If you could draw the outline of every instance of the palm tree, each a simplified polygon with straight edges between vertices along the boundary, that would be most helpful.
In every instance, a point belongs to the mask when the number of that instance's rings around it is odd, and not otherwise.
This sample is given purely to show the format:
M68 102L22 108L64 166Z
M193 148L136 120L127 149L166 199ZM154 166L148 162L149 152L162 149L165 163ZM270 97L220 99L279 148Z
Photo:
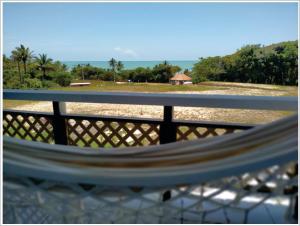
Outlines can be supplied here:
M116 67L117 71L120 72L124 67L123 63L120 61L118 61Z
M26 74L26 68L27 70L26 66L27 62L33 57L33 52L31 51L30 50L27 46L27 48L23 45L21 43L20 47L18 47L17 46L16 51L20 52L21 56L21 61L23 62L24 70L24 74Z
M36 57L36 61L38 69L42 71L43 74L42 79L43 81L46 77L46 71L51 68L51 67L50 63L51 65L52 59L50 58L48 58L46 54L39 54L39 57Z
M62 69L63 71L67 71L68 69L67 65L66 64L62 64Z
M117 62L113 57L110 61L109 59L109 65L111 68L113 73L114 79L113 77L115 83L115 76L117 64Z
M23 81L23 79L21 73L20 67L20 63L22 60L22 56L20 52L21 51L13 50L12 53L11 57L13 61L17 62L18 74L19 74L20 82L21 84Z

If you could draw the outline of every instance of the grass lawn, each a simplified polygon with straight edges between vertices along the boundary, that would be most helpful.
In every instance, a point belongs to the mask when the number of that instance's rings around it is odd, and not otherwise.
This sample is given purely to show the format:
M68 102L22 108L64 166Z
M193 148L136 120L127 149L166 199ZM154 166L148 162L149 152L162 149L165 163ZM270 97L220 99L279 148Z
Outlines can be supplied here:
M92 91L107 92L112 91L117 92L115 91L124 92L164 92L185 91L202 91L216 89L216 88L221 89L226 89L223 87L215 87L208 85L182 85L182 86L160 83L119 83L109 82L90 80L77 80L73 82L89 82L92 84L88 86L76 87L57 87L50 89L53 90L76 91Z

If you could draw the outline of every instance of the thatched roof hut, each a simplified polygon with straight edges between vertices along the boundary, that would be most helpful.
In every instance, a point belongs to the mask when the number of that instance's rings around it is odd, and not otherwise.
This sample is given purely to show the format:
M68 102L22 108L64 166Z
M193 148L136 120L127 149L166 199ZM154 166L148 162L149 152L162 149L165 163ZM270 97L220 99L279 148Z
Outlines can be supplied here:
M192 78L184 74L181 74L179 73L177 74L171 78L170 79L171 84L175 84L174 85L176 84L181 85L185 83L183 82L189 82L193 79Z

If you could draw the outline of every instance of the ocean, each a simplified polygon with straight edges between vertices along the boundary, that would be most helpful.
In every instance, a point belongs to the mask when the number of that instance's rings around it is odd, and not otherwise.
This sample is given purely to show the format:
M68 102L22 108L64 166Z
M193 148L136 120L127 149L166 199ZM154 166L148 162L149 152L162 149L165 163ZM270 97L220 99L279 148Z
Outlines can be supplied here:
M139 67L149 67L151 68L158 64L164 62L162 61L122 61L122 62L124 65L124 69L133 69ZM71 69L77 65L80 64L89 64L96 67L109 68L109 66L108 61L60 61L65 64L66 64L69 69ZM166 61L169 63L173 65L176 65L182 68L182 70L188 69L191 70L193 66L197 61L189 60L183 60L179 61Z

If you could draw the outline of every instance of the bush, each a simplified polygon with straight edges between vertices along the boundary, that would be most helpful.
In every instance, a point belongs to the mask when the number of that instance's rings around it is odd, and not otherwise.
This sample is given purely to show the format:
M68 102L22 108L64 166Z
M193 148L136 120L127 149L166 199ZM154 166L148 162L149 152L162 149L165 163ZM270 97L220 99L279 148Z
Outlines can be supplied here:
M114 77L113 72L109 71L107 71L103 74L104 75L100 77L101 80L108 81L113 81L113 75Z
M23 88L32 88L36 89L43 88L43 84L42 83L39 79L33 78L34 79L30 78L25 78L24 80L24 84L22 84Z
M49 88L58 86L58 84L53 81L45 80L41 82L43 83L42 84L44 88Z
M11 70L5 69L3 71L3 88L8 89L17 89L21 88L21 85L19 77L17 71L10 69Z
M54 81L61 86L69 86L72 80L72 75L71 77L70 73L66 72L60 72L54 77Z
M22 85L18 79L7 79L3 81L3 88L6 89L18 89L22 88Z

